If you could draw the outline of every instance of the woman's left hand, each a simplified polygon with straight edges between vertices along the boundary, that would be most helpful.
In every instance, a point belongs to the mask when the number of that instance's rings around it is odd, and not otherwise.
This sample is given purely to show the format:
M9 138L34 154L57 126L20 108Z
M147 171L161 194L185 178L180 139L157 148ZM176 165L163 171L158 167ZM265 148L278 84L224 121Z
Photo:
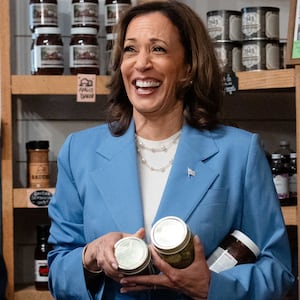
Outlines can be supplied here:
M191 265L184 269L180 269L174 268L160 258L152 246L151 247L152 257L153 257L155 266L159 269L161 273L157 275L131 276L124 277L120 282L123 285L121 289L121 293L133 292L152 289L161 289L168 288L179 292L186 295L195 300L200 300L207 299L210 280L210 271L207 265L202 244L197 236L195 236L193 242L194 240L195 259Z

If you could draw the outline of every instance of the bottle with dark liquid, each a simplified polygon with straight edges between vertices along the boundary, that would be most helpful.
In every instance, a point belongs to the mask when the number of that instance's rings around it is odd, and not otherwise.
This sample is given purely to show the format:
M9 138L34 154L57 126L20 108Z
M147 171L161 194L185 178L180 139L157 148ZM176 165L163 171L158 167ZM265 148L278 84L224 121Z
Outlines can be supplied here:
M293 153L290 153L290 157L289 170L288 175L289 175L288 179L289 185L289 204L292 205L296 205L297 203L297 155L295 152L291 152Z
M39 224L41 225L37 225L37 242L35 250L35 286L37 290L48 290L48 276L49 270L48 266L47 257L48 252L52 249L52 245L48 244L49 231L50 225L46 224Z

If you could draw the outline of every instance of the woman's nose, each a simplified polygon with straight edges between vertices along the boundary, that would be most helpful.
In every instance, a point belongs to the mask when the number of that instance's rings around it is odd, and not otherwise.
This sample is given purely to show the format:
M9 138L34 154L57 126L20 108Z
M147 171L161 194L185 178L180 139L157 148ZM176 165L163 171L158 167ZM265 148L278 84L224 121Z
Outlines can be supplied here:
M146 70L152 67L151 59L150 54L146 51L140 51L136 58L136 61L135 66L136 70L141 71L141 72Z

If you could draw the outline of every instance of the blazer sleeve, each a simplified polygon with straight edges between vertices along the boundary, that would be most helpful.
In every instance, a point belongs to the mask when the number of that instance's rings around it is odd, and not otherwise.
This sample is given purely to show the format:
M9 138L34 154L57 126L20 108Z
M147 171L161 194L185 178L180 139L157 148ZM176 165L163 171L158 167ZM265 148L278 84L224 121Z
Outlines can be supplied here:
M49 242L53 245L53 249L48 255L48 261L50 269L49 274L49 288L52 294L57 300L62 299L92 299L92 296L86 285L84 271L82 264L82 252L83 248L86 243L84 234L83 217L83 204L78 194L72 175L72 170L70 166L70 145L72 142L72 134L66 140L60 151L58 158L58 178L55 193L51 200L48 208L48 212L51 219L51 224Z
M257 243L260 248L261 252L255 264L248 264L238 265L228 270L218 273L212 272L211 277L211 281L208 300L214 300L240 299L255 300L260 299L269 300L283 299L285 293L293 283L294 278L291 272L291 258L289 244L285 226L280 206L275 188L273 182L271 170L265 157L264 152L260 146L258 135L253 135L250 143L246 168L243 191L241 197L242 212L240 229L251 237Z

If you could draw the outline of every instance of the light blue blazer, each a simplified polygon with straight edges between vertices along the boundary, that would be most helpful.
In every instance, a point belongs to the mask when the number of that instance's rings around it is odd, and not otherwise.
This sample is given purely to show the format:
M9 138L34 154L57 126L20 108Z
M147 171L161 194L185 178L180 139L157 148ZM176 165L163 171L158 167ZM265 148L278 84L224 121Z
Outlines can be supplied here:
M282 214L273 183L271 172L257 135L235 128L222 126L212 131L200 131L184 125L171 171L154 221L169 215L177 216L187 222L193 233L198 235L204 246L207 258L229 232L238 229L245 233L259 246L261 253L256 263L240 265L220 273L212 273L208 300L228 300L241 299L254 300L281 299L292 283L290 251ZM116 231L133 233L143 225L143 213L138 171L134 121L128 130L122 137L114 137L110 134L107 124L72 134L67 139L61 149L58 159L58 177L56 191L49 205L49 215L52 221L49 241L54 244L54 250L48 255L50 268L49 284L52 294L58 299L92 299L85 283L81 257L83 245L109 232ZM135 299L176 300L189 298L181 294L165 291L154 291L125 295L119 293L120 285L105 277L95 298L108 300ZM188 169L194 170L194 176L189 176Z

